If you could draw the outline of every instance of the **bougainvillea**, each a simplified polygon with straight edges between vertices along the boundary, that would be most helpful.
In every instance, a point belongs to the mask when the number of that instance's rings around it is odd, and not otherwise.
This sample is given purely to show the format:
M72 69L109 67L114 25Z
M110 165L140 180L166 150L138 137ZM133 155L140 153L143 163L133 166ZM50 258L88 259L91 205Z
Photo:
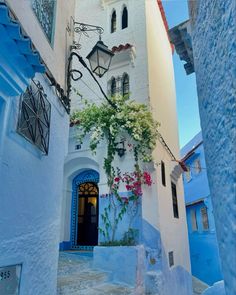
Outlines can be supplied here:
M146 171L142 173L137 162L141 161L148 162L152 160L152 153L155 147L158 134L159 123L154 120L150 111L147 105L138 103L126 97L120 96L116 96L111 98L113 106L106 102L99 105L93 103L89 103L85 100L85 106L80 110L73 113L71 117L71 126L76 125L77 129L78 138L82 144L85 135L90 134L90 149L95 152L100 142L106 139L107 147L107 155L104 159L104 167L107 177L110 192L107 195L109 199L109 205L102 214L102 218L106 228L101 230L108 240L114 240L115 233L118 223L126 212L128 204L132 201L134 204L142 194L141 184L152 185L150 174ZM113 164L116 151L117 141L125 134L131 143L128 144L129 150L134 152L135 167L134 172L122 174L119 170L117 176ZM121 197L119 194L119 187L121 182L123 182L128 192L128 197ZM109 212L113 209L113 220L109 220ZM110 228L112 231L112 237L107 236Z

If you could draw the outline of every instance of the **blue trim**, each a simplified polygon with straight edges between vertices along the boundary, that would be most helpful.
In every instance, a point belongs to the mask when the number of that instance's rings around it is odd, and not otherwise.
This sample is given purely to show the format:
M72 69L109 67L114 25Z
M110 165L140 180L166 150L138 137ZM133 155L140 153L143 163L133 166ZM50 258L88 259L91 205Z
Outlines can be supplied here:
M93 257L93 253L92 250L90 251L83 252L85 251L81 252L82 251L75 251L65 252L72 255L80 256L89 257L93 258L91 257Z
M71 247L74 249L86 251L93 251L94 247L95 246L80 246L79 245Z
M71 242L69 241L64 241L60 243L59 246L59 251L64 251L72 249L71 248Z
M45 73L45 67L42 63L39 53L35 50L32 49L33 47L31 39L26 36L22 33L21 26L19 22L13 19L10 15L10 10L6 3L0 2L0 25L1 39L0 48L5 52L15 57L15 65L20 67L26 71L28 78L33 78L36 72ZM10 53L9 50L9 46L12 45L10 48Z
M189 158L185 160L185 162L187 165L190 164L200 157L200 153L198 152L194 152L191 156L190 158L189 156Z
M94 170L87 170L80 173L73 179L72 186L72 196L71 217L71 247L74 249L83 249L83 250L87 247L92 247L90 246L82 246L76 245L76 239L78 231L77 232L78 216L77 212L78 208L78 186L83 183L87 182L91 182L98 183L99 181L99 173ZM88 250L90 249L85 249Z

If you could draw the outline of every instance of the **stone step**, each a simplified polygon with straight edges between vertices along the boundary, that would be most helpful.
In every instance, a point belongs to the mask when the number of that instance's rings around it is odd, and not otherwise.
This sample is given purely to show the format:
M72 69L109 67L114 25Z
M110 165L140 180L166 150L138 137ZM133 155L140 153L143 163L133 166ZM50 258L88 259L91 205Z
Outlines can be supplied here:
M92 257L88 257L69 253L60 253L58 268L58 278L57 295L137 295L134 290L134 289L124 285L116 284L108 282L110 274L102 271L93 269L92 264Z
M89 270L85 270L81 272L80 273L72 274L71 273L64 276L60 276L58 279L58 295L76 294L80 291L79 295L81 292L81 290L85 290L91 287L104 283L107 279L107 274L105 273Z
M61 255L60 253L58 268L58 277L66 275L78 273L87 269L90 269L92 264L92 258L90 257L85 257L74 254L68 254L62 253Z
M135 295L135 293L134 289L127 286L125 286L117 284L108 283L104 283L104 284L97 285L96 287L93 287L86 290L81 290L83 291L73 294L74 295Z

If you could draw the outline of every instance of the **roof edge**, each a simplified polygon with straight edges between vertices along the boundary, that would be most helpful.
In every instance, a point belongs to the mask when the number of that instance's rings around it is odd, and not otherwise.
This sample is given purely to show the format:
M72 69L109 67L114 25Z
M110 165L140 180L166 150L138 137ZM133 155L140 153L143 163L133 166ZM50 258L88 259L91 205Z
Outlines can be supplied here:
M168 32L169 30L169 28L166 16L162 2L162 0L157 0L157 3L161 14L165 29L166 29L166 31L168 38L172 51L173 54L174 52L174 45L171 43Z

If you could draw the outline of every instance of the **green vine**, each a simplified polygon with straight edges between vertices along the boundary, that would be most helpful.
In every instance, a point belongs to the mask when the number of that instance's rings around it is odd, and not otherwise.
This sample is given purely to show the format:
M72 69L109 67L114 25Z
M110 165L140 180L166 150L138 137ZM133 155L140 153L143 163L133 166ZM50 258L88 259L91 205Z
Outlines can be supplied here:
M82 144L85 135L90 134L90 140L89 144L91 151L95 153L98 146L101 141L106 140L107 144L107 154L105 158L103 167L107 176L107 181L109 189L109 204L101 215L102 220L104 224L104 228L99 229L100 233L104 236L106 240L114 242L115 238L115 234L118 224L127 212L131 201L136 205L138 198L133 191L128 201L119 195L119 189L120 181L127 183L131 179L126 174L126 178L122 177L120 169L114 170L113 163L116 152L116 145L120 138L125 134L132 143L135 163L134 172L140 187L142 183L142 174L139 165L139 161L148 162L152 160L152 152L155 148L158 132L159 123L154 120L150 111L147 105L138 103L126 97L118 96L111 98L112 102L116 105L116 109L106 102L99 105L93 103L89 103L84 99L84 109L72 113L71 120L72 125L76 124L78 132L78 138ZM115 178L121 180L117 182L114 181Z

